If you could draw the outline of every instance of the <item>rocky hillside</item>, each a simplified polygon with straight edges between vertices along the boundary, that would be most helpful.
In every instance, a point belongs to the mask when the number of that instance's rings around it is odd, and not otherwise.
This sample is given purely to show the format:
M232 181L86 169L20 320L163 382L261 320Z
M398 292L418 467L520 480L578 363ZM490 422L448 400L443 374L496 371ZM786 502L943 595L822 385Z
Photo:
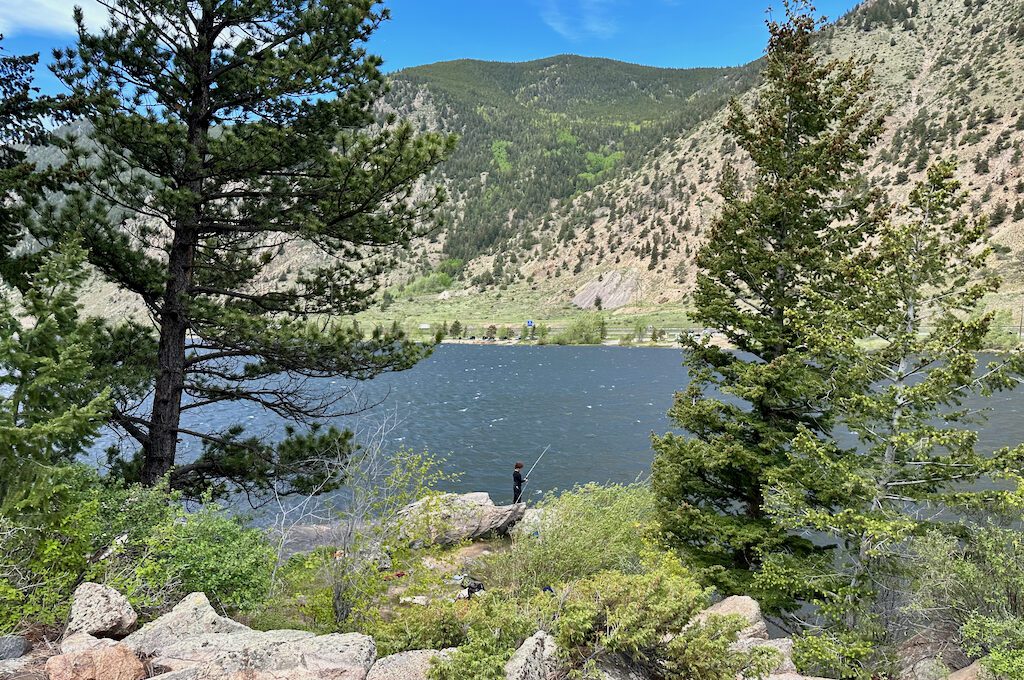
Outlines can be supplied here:
M757 64L734 70L664 71L595 60L558 57L522 65L455 62L405 71L396 76L395 96L403 102L399 111L430 111L421 123L459 131L463 149L445 170L453 195L447 232L417 253L402 277L413 286L396 292L421 299L435 314L447 299L492 295L497 288L530 293L551 305L601 306L633 311L684 301L695 276L693 260L719 204L716 189L724 161L744 163L722 131L724 101L730 96L753 97ZM870 0L829 26L821 35L821 53L837 58L872 56L882 103L890 109L887 130L870 159L869 176L901 199L935 156L956 155L974 214L989 214L998 251L992 262L1008 282L998 306L1019 309L1024 228L1024 9L1018 0ZM467 261L461 277L439 301L437 293L449 282L430 278L435 267L449 257ZM614 95L623 91L644 107L629 107Z

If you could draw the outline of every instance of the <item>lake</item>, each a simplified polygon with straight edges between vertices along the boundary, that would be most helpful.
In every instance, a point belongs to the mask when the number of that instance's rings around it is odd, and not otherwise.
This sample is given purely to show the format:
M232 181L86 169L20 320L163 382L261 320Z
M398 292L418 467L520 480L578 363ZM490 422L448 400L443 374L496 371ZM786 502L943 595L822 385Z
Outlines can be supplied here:
M551 447L530 478L527 497L588 482L629 482L648 474L652 458L649 435L672 429L666 414L674 394L688 379L681 351L663 348L442 345L429 357L408 371L385 375L357 386L354 399L376 405L366 413L336 421L366 434L386 425L387 449L407 447L447 457L447 469L462 475L449 491L488 491L498 503L511 502L511 465L521 459L528 469L547 446ZM976 402L992 409L980 439L981 451L1024 441L1024 392L1019 390ZM225 404L191 415L187 423L218 427L243 422L251 432L272 435L280 430L281 420L247 405ZM340 380L320 380L319 389L344 390L347 384ZM194 442L185 441L181 461L188 460L198 450Z

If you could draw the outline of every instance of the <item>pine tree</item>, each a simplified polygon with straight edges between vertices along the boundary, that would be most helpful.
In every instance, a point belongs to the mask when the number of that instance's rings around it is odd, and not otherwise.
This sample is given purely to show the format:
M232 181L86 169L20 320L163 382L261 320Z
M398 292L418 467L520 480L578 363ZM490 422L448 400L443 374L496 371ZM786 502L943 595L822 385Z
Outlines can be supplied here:
M365 54L365 41L388 15L371 0L255 0L248 2L149 0L103 0L110 25L92 33L77 9L78 45L58 55L57 73L74 92L89 99L90 140L68 139L63 147L82 176L82 189L32 230L40 243L58 242L69 232L81 233L92 266L107 280L137 299L155 323L155 352L121 356L121 362L150 368L151 402L118 402L111 423L136 442L138 451L114 452L114 470L152 485L170 472L172 486L196 493L214 483L219 490L306 492L325 488L318 450L345 451L352 443L348 433L315 428L317 420L339 410L338 398L307 392L308 378L332 376L360 379L411 366L424 351L402 337L378 332L364 339L342 323L316 323L316 319L344 317L369 305L376 276L391 255L430 226L442 196L439 189L414 192L419 178L448 154L455 140L432 133L417 136L407 123L376 118L371 104L386 90L379 59ZM246 403L294 422L286 440L275 445L247 435L239 424L220 431L183 422L182 413L226 401ZM316 259L291 279L270 275L286 246ZM180 438L198 438L204 450L197 460L179 466L178 443Z
M855 434L858 445L851 449L802 429L794 443L791 466L774 472L768 506L772 517L786 528L828 536L836 548L816 561L796 561L783 554L770 557L762 578L804 600L819 604L813 635L800 640L801 654L823 669L847 677L869 677L893 637L912 628L892 599L908 578L910 539L965 515L965 511L1013 509L1017 497L1004 480L1019 482L1024 447L979 453L975 413L962 407L967 397L1015 387L1024 368L1024 355L1016 351L976 369L994 316L972 314L985 296L999 289L998 277L983 270L991 251L985 244L986 220L970 221L964 213L965 198L950 161L938 161L911 193L908 206L882 229L877 243L850 274L868 292L860 306L834 309L831 316L848 327L868 326L885 345L874 352L858 348L851 336L843 353L858 357L855 371L869 377L870 388L840 399L841 424ZM797 323L815 324L809 314ZM842 307L819 299L819 306Z
M28 161L25 149L29 146L45 144L50 136L48 127L67 121L76 113L75 102L67 97L37 96L31 73L38 62L38 55L13 55L5 53L0 34L0 250L5 251L18 245L24 237L25 226L32 213L31 209L43 190L57 190L64 177L57 166L44 170ZM0 261L0 271L8 284L24 287L27 283L26 274L37 266L39 258L26 257L19 267L6 267Z
M106 386L106 375L94 368L90 348L97 344L98 324L81 323L77 307L77 293L87 277L84 268L85 253L77 243L67 243L49 254L29 280L25 293L15 302L8 293L0 297L0 398L0 514L37 512L46 505L61 466L70 464L95 438L109 411L110 388Z
M654 439L655 459L652 480L664 532L726 592L749 591L753 574L769 553L807 554L815 549L806 539L791 534L768 515L763 503L772 472L788 466L792 439L801 431L827 438L832 423L835 400L847 387L844 374L807 353L808 330L793 325L791 314L807 306L811 293L842 300L856 293L844 273L850 257L876 224L874 191L862 190L853 179L882 126L870 92L871 73L853 61L821 61L812 46L818 25L806 3L786 3L787 22L768 21L770 35L763 86L751 111L733 101L725 129L755 164L753 187L744 193L733 169L722 174L723 207L697 260L701 269L694 296L694 321L719 333L738 351L725 350L706 337L685 339L691 384L677 395L669 416L687 435L670 433ZM820 316L815 332L825 334L834 330L828 318ZM769 609L791 604L760 592Z

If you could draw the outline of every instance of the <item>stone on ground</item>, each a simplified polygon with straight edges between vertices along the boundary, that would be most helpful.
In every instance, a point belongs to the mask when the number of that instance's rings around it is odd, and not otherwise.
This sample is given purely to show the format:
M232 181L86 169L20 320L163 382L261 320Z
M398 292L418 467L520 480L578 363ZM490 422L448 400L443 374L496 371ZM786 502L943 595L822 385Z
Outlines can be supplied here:
M16 659L25 655L31 648L31 644L26 638L16 635L4 635L0 637L0 661Z
M376 661L370 670L366 680L427 680L429 670L431 666L431 659L436 658L443 659L448 657L454 650L417 650L400 653L381 658Z
M142 663L131 650L121 643L113 646L82 650L52 657L46 661L45 670L50 680L141 680L146 677L146 670Z
M546 680L556 669L556 644L554 638L546 632L540 631L525 640L506 664L505 669L506 680Z
M694 622L698 623L705 622L711 615L738 615L745 619L749 625L740 631L738 639L746 639L750 638L768 640L767 624L762 615L759 603L753 598L746 596L730 596L715 604L694 617Z
M104 638L98 638L83 632L78 632L70 635L60 642L60 650L62 654L69 654L85 650L96 649L104 647L109 647L118 644L115 640Z
M67 633L84 632L93 636L119 638L129 634L137 623L137 615L126 598L114 589L95 583L83 583L74 591L70 617L67 628Z

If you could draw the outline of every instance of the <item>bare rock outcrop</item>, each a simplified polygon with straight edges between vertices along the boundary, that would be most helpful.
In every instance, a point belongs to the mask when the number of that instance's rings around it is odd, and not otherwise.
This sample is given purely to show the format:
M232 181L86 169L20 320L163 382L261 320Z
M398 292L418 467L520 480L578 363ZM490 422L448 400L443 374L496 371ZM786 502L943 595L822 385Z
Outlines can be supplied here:
M161 649L179 639L211 633L220 634L249 631L248 627L216 613L204 593L192 593L186 597L167 614L147 624L124 639L124 643L141 656L148 657L158 654Z
M600 298L601 302L600 307L607 310L614 309L627 305L632 301L637 289L637 276L633 272L628 272L624 275L616 270L603 275L600 279L591 280L578 290L572 301L575 306L585 309L593 309L597 307L597 299Z
M495 505L488 493L481 492L458 495L449 494L423 499L404 508L400 514L404 533L419 547L427 544L448 545L489 535L507 535L514 524L521 520L526 510L525 503L502 506Z
M155 670L177 674L170 677L192 677L196 680L234 680L238 678L257 680L364 680L377 657L373 638L355 633L322 635L292 630L262 632L248 630L231 633L210 633L180 639L162 647L150 663Z

